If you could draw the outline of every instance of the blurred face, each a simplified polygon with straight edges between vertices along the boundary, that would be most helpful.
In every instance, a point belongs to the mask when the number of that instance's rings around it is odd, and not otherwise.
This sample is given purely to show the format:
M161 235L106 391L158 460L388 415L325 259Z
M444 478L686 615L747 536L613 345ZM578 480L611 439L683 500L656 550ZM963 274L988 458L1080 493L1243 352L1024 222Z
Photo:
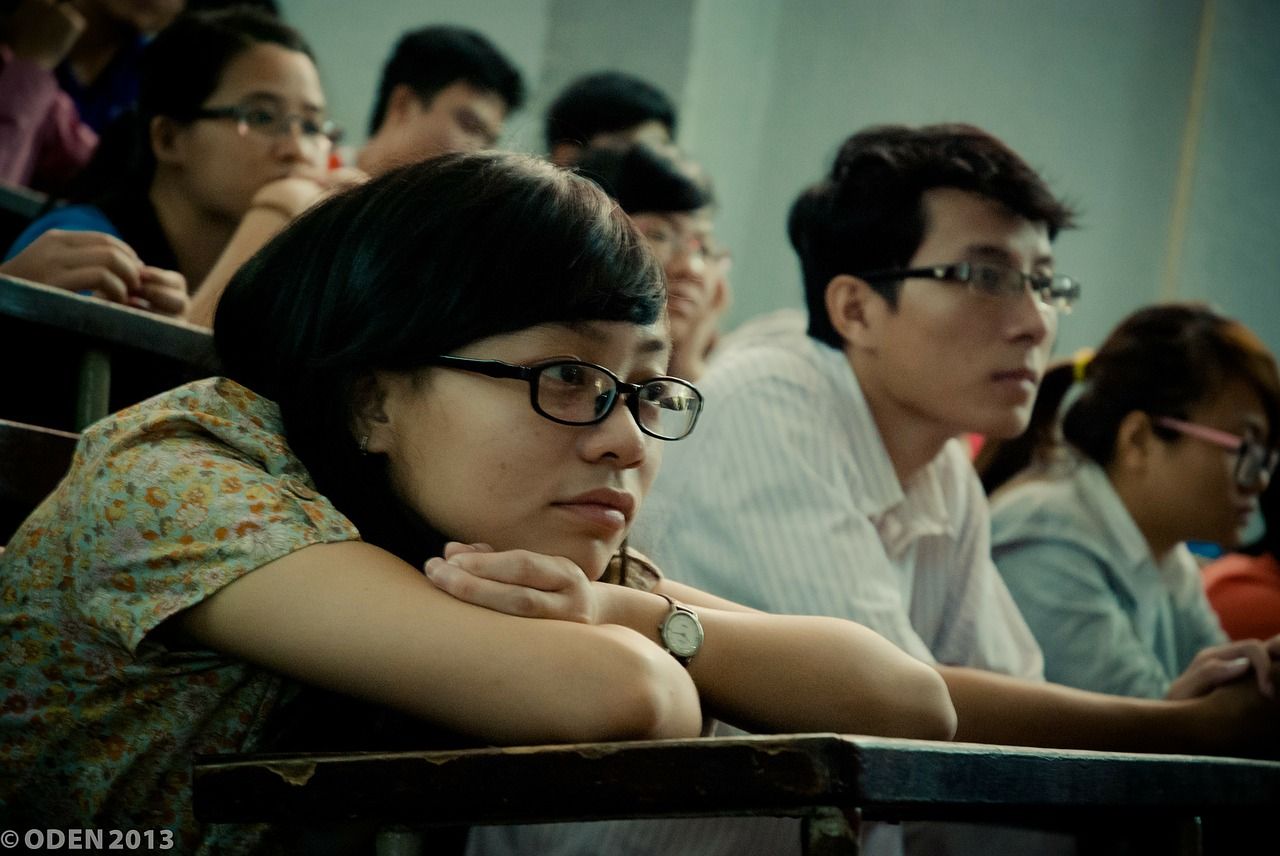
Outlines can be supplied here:
M711 228L710 218L699 213L639 213L631 217L663 266L667 281L669 321L674 354L678 363L683 350L706 338L707 327L713 326L727 300L727 283L721 272L723 260L711 258L707 249Z
M464 81L457 81L440 90L429 102L424 102L406 86L397 87L388 106L388 112L377 134L378 161L374 171L384 171L394 166L411 163L448 153L477 151L492 148L501 134L507 111L506 102L495 92L479 89Z
M1190 540L1210 541L1228 548L1237 546L1266 482L1244 487L1237 485L1234 475L1237 456L1235 452L1201 438L1180 434L1171 440L1159 440L1154 445L1146 482L1146 494L1150 499L1147 509L1158 513L1156 524L1161 527L1168 543ZM1260 398L1251 385L1236 379L1228 384L1212 399L1192 409L1186 421L1264 443L1269 436L1270 427Z
M909 278L901 283L896 310L876 300L869 315L868 342L854 358L860 381L874 410L891 410L944 436L973 432L999 437L1014 437L1026 427L1057 327L1056 312L1027 291L1019 296L995 297L973 291L961 282ZM996 263L1027 273L1052 273L1053 261L1046 225L1024 220L993 200L965 191L937 187L923 196L926 224L924 237L908 268L967 262Z
M250 129L231 118L201 119L177 129L172 153L156 152L162 166L168 166L163 179L158 171L157 180L179 181L181 191L207 216L236 224L247 210L256 191L269 181L291 176L319 177L326 171L332 144L325 136L304 134L300 122L293 122L287 133L274 134ZM285 113L322 122L325 117L325 101L315 66L306 55L272 44L257 44L235 57L225 68L217 88L203 103L206 108L265 105Z
M536 413L530 403L530 385L523 380L490 377L446 367L434 367L410 374L379 374L384 421L371 421L369 450L387 455L392 482L401 498L448 538L470 543L486 542L498 550L524 549L573 559L591 578L598 578L619 546L653 480L659 464L661 441L643 433L621 400L602 423L583 426L558 424ZM497 360L528 366L561 357L600 364L625 381L639 383L663 375L668 358L667 342L662 325L640 326L623 322L594 322L573 326L549 324L484 339L453 352L454 356Z

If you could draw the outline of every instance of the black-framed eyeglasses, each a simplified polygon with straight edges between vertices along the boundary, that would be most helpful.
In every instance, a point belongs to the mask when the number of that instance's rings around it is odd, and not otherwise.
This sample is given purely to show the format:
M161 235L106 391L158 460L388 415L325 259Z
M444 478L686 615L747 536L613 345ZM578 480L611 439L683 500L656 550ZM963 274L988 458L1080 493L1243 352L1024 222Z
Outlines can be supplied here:
M1270 482L1280 464L1280 450L1270 449L1253 439L1241 436L1216 428L1171 417L1161 417L1154 418L1155 423L1178 433L1199 439L1236 454L1233 476L1237 486L1243 490L1264 489Z
M1014 298L1022 296L1028 288L1043 303L1060 311L1068 312L1079 298L1081 291L1080 283L1064 275L1025 273L1007 265L982 262L961 262L950 264L900 270L885 270L854 274L869 283L893 281L911 278L924 278L966 284L971 292L994 298Z
M658 439L679 441L692 432L703 404L702 395L693 385L681 379L663 376L650 379L641 384L626 383L602 366L575 360L558 360L531 366L520 366L497 360L442 355L431 360L430 364L472 372L495 378L519 379L530 383L530 403L537 414L560 424L582 426L600 423L610 415L620 398L625 397L630 411L641 431Z
M236 122L239 133L243 136L250 132L273 138L292 133L295 122L304 138L315 141L323 140L331 144L339 143L344 131L339 125L330 119L299 113L290 113L284 110L281 105L270 100L250 100L237 105L200 108L194 112L193 119L230 119Z

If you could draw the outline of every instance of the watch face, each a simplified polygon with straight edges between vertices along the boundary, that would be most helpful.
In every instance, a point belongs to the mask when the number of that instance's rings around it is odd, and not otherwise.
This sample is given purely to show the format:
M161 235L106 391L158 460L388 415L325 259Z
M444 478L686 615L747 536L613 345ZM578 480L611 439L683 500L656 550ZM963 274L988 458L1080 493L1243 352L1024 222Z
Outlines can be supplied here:
M688 613L682 612L675 612L668 619L664 626L663 637L667 646L673 654L683 657L690 657L697 653L703 641L703 631L696 617Z

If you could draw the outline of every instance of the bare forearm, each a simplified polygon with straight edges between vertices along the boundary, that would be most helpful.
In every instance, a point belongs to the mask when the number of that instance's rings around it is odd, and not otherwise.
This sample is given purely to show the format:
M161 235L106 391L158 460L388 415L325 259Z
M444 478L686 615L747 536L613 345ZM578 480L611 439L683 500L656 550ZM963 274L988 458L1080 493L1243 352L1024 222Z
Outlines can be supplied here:
M757 731L830 731L949 740L954 727L954 714L944 684L930 667L913 659L876 634L852 622L811 616L781 616L743 610L732 603L730 611L704 605L710 598L687 589L704 625L705 641L688 666L707 711L731 723ZM659 643L657 630L667 604L639 591L619 591L614 603L620 607L608 620L625 624ZM686 590L663 582L663 589L682 595Z
M191 323L206 326L212 326L217 303L226 287L241 265L251 257L290 221L284 208L265 205L253 205L246 214L212 268L193 295L187 317Z
M959 718L956 740L983 743L1121 751L1208 754L1271 754L1274 750L1274 731L1280 731L1280 718L1251 686L1232 685L1203 698L1184 701L1163 701L1104 695L1051 684L1025 681L981 670L945 666L939 668L951 694Z

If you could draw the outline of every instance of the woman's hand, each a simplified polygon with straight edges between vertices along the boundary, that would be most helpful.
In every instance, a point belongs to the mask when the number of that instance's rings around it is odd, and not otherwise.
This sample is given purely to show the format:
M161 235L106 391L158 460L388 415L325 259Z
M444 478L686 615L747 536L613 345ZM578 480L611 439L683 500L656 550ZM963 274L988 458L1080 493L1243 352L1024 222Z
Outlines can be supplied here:
M70 291L89 292L102 299L179 317L186 311L188 300L186 281L180 273L144 265L130 246L114 236L101 232L52 229L42 234L13 258L0 265L0 273L27 279Z
M433 558L425 564L425 575L435 586L462 601L515 616L563 620L596 625L604 611L603 589L616 588L592 582L580 568L568 559L520 550L496 552L487 544L465 544L451 542L446 545L443 558Z
M1197 654L1187 668L1171 685L1166 695L1169 700L1186 699L1205 695L1219 686L1247 674L1251 669L1255 672L1259 691L1269 698L1275 698L1275 689L1272 676L1272 660L1280 655L1280 635L1265 642L1257 640L1243 640L1204 649Z
M330 171L291 175L271 181L259 188L252 200L250 209L268 209L278 212L282 218L291 220L316 203L335 193L368 180L368 176L356 168L340 167Z

